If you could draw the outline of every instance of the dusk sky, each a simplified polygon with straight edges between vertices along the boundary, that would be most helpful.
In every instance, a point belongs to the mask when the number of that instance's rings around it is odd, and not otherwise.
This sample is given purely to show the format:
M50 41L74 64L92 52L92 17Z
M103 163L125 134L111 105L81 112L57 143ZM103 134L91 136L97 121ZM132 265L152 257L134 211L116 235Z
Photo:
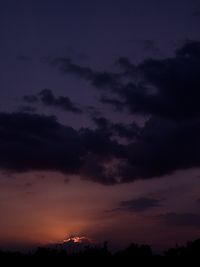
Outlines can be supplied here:
M70 236L85 236L97 243L107 240L112 247L122 247L132 242L147 243L157 250L200 237L200 36L199 32L200 20L200 0L194 0L98 0L0 0L0 32L1 36L0 65L0 248L19 248L60 242Z

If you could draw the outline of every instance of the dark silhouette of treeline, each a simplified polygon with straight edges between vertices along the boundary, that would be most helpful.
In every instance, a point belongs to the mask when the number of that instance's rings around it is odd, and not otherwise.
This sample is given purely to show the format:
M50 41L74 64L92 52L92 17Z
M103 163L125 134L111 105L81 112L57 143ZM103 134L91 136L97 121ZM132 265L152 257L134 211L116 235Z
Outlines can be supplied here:
M150 264L154 264L154 266L169 266L172 264L186 264L189 266L200 266L200 239L190 242L183 246L177 246L168 250L161 255L152 253L152 248L148 245L140 245L132 243L130 246L123 250L113 253L110 252L107 247L107 242L102 247L88 246L82 251L77 252L69 253L65 250L61 250L49 248L39 247L36 251L31 253L11 252L0 251L0 266L16 266L18 264L28 266L34 266L37 264L41 264L47 266L70 266L74 265L79 264L83 265L85 263L92 266L98 266L104 264L119 264L122 266L138 266Z

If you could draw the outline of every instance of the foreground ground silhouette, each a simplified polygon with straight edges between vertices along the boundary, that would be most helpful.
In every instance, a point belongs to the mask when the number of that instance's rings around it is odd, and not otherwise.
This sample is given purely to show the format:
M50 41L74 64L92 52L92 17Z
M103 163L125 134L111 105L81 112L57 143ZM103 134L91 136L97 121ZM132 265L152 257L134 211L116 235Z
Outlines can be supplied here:
M18 266L17 264L29 266L34 266L39 264L46 266L64 266L81 265L85 264L95 266L106 264L117 264L121 266L137 266L153 264L155 266L170 266L173 264L186 264L189 266L198 266L200 263L200 239L196 240L188 243L184 246L176 246L175 248L171 248L167 251L160 255L153 254L150 246L146 245L140 245L132 243L129 247L123 250L119 251L115 253L112 253L108 250L106 242L103 247L95 247L89 246L84 249L85 250L80 252L69 253L65 250L60 250L45 248L39 248L34 252L30 253L10 252L0 251L0 262L1 266Z

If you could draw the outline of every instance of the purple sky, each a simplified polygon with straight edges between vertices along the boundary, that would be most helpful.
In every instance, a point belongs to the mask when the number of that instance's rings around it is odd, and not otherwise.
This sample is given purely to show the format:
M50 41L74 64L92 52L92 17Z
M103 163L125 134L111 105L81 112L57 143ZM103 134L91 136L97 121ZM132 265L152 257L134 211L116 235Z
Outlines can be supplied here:
M1 0L0 5L0 31L1 35L0 64L0 140L0 247L17 247L58 242L71 235L85 235L99 243L108 239L112 246L121 247L131 242L148 243L159 249L199 237L200 221L199 197L200 193L200 110L199 106L200 92L200 38L199 34L200 12L200 2L196 0L175 0L170 2L163 0L126 0L120 1L72 0Z

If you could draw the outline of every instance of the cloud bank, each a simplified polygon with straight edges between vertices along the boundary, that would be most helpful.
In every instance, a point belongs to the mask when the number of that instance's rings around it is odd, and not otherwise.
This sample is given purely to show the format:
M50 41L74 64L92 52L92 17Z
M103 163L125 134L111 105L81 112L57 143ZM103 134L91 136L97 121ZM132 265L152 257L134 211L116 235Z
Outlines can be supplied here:
M164 176L178 170L200 166L200 107L199 103L200 97L200 42L186 42L181 48L177 49L172 57L157 59L148 59L137 65L124 58L118 59L119 72L99 72L88 67L84 67L74 64L69 58L57 58L49 63L66 74L72 74L92 84L94 88L100 92L101 96L100 101L113 106L117 109L131 114L148 115L143 126L139 126L134 119L130 124L120 123L115 123L104 117L92 116L96 128L83 128L76 130L69 126L60 124L55 117L20 112L16 113L0 113L0 134L1 138L0 145L1 152L0 161L0 168L15 171L40 170L54 170L69 174L73 173L79 175L83 178L104 184L110 184L131 182L140 179L147 179ZM36 95L24 95L24 100L29 103L35 103L39 101L46 106L51 106L80 114L82 111L67 97L60 96L56 97L50 89L44 89Z

